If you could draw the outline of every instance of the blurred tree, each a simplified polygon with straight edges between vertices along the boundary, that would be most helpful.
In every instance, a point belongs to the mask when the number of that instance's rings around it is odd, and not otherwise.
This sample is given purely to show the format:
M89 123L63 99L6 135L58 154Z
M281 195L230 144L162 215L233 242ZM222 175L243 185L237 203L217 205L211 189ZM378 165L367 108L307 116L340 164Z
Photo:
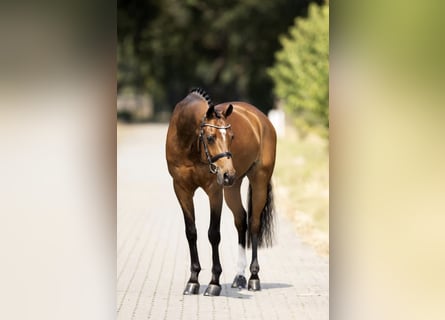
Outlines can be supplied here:
M271 108L273 103L272 82L266 71L273 64L274 54L279 48L278 36L286 31L292 23L295 17L306 14L310 0L268 0L264 1L250 0L188 0L184 1L170 0L118 0L118 91L128 87L138 90L148 91L153 97L156 109L171 110L191 87L201 86L207 89L215 102L236 99L246 100L257 105L265 111Z
M310 130L314 130L324 136L328 136L329 120L328 104L329 100L329 9L329 5L318 6L311 3L307 19L296 18L294 26L289 29L289 36L285 36L280 39L283 49L276 53L276 64L268 70L275 83L275 92L278 98L283 102L285 110L292 116L298 129L304 133Z

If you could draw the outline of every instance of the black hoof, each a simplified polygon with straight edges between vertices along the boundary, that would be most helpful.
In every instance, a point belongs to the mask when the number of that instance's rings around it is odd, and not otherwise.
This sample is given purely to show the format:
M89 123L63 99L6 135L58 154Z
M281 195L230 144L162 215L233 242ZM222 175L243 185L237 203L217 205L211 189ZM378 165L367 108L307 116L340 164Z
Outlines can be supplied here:
M221 291L221 286L219 285L213 284L209 284L209 285L206 290L204 294L204 296L219 296Z
M242 275L237 275L234 280L231 287L234 288L243 289L241 288L246 288L247 281L245 277Z
M187 283L186 287L183 293L185 295L191 295L198 294L199 292L199 287L200 287L199 283Z
M260 280L258 279L250 279L248 283L248 290L251 291L260 291L261 289Z

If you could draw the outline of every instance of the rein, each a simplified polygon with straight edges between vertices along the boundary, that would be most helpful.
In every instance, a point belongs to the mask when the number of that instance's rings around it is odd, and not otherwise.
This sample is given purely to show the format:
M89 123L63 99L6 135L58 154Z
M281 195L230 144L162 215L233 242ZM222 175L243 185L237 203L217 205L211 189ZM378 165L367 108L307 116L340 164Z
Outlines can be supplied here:
M216 174L218 170L216 165L213 163L215 162L221 158L225 157L230 158L232 158L232 153L228 151L220 153L212 157L209 152L207 144L205 141L204 136L204 132L203 128L207 126L212 127L218 129L227 129L231 127L231 125L229 124L225 126L217 126L212 124L206 123L203 120L200 126L201 127L200 132L199 138L200 142L202 142L207 160L209 164L209 169L211 174Z

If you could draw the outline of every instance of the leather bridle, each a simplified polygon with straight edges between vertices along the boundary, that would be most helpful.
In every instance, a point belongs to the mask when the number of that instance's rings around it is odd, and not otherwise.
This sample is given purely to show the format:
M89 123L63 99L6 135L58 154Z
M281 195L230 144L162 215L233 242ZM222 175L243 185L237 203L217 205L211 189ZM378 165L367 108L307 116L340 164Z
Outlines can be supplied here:
M227 129L231 127L230 123L225 126L219 126L207 123L205 123L203 118L203 120L200 126L200 132L199 137L200 143L202 142L207 160L209 164L209 169L211 174L216 174L218 170L216 165L214 163L221 158L226 157L230 159L231 157L232 159L232 153L228 151L220 153L212 157L209 152L208 147L206 141L206 139L204 139L204 127L209 126L207 127L212 127L218 129Z

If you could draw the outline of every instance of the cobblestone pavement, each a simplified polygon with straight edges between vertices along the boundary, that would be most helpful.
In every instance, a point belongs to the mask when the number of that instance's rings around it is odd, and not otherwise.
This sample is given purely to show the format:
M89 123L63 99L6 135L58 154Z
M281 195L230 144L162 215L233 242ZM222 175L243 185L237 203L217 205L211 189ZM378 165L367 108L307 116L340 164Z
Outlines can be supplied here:
M235 275L238 250L236 233L231 212L225 206L222 213L220 255L223 272L221 276L222 291L220 297L204 297L203 293L211 277L211 249L207 236L209 220L208 200L203 191L198 190L194 196L198 235L198 248L202 270L200 274L200 295L183 297L182 293L189 276L190 261L182 214L174 193L171 179L167 171L164 148L167 125L119 125L117 141L118 191L117 260L117 307L118 319L272 319L329 319L329 263L327 258L318 256L314 250L303 243L295 233L290 222L279 213L279 202L277 206L276 240L273 248L259 249L260 277L263 291L253 293L246 290L231 289L230 285ZM250 263L250 251L248 251L248 266Z

